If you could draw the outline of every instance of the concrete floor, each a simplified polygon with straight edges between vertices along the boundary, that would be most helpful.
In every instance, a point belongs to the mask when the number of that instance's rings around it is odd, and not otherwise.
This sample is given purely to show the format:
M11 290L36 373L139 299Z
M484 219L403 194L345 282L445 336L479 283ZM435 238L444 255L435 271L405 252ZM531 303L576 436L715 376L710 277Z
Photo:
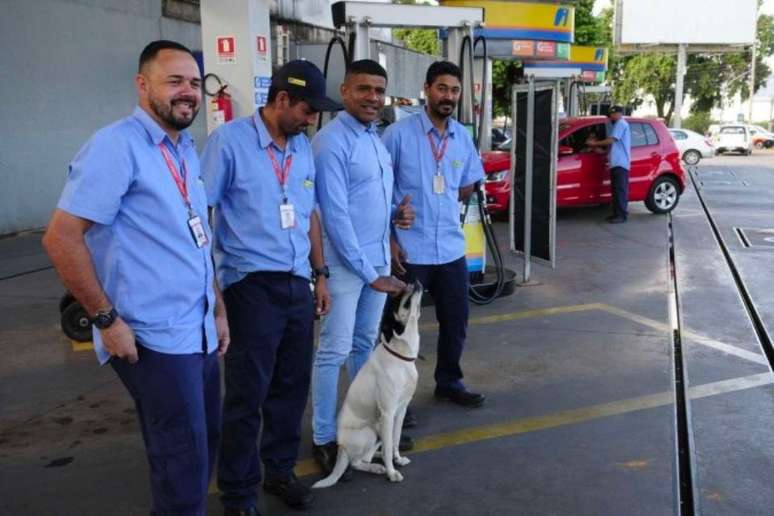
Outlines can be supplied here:
M410 432L419 443L400 485L366 474L317 493L317 503L308 513L324 515L668 515L677 511L672 349L669 314L668 217L651 215L641 203L634 203L629 224L612 226L601 221L608 212L603 206L558 212L557 270L533 265L534 285L518 288L515 294L485 307L473 306L464 366L467 385L488 395L488 404L480 410L467 410L432 400L435 337L432 310L423 311L423 352L428 361L418 363L420 382L414 403L421 424ZM91 351L75 351L58 327L57 302L62 289L51 269L0 281L0 473L0 514L115 515L147 514L149 503L146 465L132 404L110 369L98 367ZM774 422L773 379L694 193L689 189L674 214L676 265L690 401L696 501L701 514L769 514L774 492L765 485L774 472L774 452L768 430ZM757 153L750 158L723 157L705 161L698 172L706 183L731 171L755 185L752 195L727 191L729 186L704 187L705 198L725 229L747 224L763 225L773 205L765 201L774 191L774 154ZM39 234L0 240L0 278L48 266L39 248ZM768 320L772 320L770 252L739 250L735 258L755 281L755 293ZM307 483L319 478L310 457L308 409L298 472ZM264 514L295 514L272 497L260 497ZM211 514L221 514L215 491L210 497ZM509 267L520 270L520 260L506 252ZM497 223L502 245L508 242L504 223Z

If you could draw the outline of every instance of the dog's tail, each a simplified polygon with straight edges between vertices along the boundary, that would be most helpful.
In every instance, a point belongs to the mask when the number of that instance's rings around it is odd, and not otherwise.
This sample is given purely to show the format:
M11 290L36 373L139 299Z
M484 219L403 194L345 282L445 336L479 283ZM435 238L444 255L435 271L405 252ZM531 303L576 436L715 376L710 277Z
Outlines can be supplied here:
M335 485L346 470L349 465L349 456L346 450L343 446L339 446L338 450L337 461L330 475L312 485L312 488L326 488Z

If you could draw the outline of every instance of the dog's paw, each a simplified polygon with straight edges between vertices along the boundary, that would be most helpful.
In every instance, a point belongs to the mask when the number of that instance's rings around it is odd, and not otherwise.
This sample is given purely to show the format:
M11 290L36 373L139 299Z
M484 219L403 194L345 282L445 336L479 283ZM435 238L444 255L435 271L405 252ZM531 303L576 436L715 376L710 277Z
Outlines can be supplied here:
M387 472L388 479L392 482L399 482L403 481L403 477L401 473L395 470L391 471L393 472Z
M402 467L407 465L410 464L411 460L409 458L400 456L394 459L394 463L398 466Z
M372 471L373 473L381 475L386 473L387 472L386 467L380 464L372 464Z

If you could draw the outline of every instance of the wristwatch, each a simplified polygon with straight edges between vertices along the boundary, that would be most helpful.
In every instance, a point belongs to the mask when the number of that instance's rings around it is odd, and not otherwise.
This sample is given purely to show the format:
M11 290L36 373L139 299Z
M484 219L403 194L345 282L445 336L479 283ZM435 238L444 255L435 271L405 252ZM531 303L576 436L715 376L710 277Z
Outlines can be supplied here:
M330 272L329 269L327 265L324 265L318 268L314 268L313 271L315 278L320 276L324 276L327 280L330 276Z
M100 311L93 317L92 322L95 327L101 330L106 329L111 326L118 316L118 313L114 307L107 311Z

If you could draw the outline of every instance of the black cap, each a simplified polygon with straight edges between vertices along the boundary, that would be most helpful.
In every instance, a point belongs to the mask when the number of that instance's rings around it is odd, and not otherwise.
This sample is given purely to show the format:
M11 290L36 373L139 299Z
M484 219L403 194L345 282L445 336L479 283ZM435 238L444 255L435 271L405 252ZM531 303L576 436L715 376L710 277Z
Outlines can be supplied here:
M271 86L281 91L285 91L305 101L314 109L320 111L339 111L344 107L326 96L326 81L320 69L310 61L302 60L292 60L281 67L272 77Z
M613 115L611 114L619 113L624 114L624 109L622 106L618 105L614 105L609 108L608 112L608 116Z

